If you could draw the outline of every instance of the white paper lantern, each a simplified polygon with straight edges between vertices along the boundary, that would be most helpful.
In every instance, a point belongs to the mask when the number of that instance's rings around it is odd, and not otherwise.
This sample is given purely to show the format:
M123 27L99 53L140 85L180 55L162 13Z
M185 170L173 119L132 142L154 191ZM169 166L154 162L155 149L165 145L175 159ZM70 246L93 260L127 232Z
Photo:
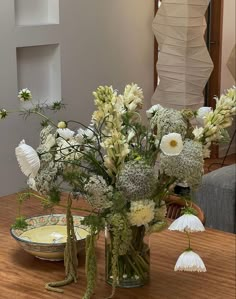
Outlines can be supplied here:
M165 107L171 107L177 109L187 108L196 109L204 105L203 89L213 69L213 64L206 46L204 38L205 29L206 29L205 13L210 0L163 0L159 9L153 22L153 30L157 40L159 48L159 52L157 66L157 70L160 81L152 98L153 105L158 103Z

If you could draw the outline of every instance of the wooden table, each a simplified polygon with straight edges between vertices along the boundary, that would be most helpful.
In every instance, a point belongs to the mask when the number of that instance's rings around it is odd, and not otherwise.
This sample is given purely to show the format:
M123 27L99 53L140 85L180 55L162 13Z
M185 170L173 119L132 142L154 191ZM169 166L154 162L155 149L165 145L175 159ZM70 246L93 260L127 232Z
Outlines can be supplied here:
M153 234L151 238L151 280L149 284L144 287L136 289L117 289L114 299L201 299L205 298L212 299L235 299L235 235L211 229L207 229L207 231L202 233L196 233L192 235L192 246L196 252L198 252L203 259L207 268L207 273L196 273L176 272L172 271L176 261L181 252L186 248L187 242L185 235L181 233L173 232L166 230L160 233ZM0 197L0 238L1 242L0 261L0 298L3 299L49 299L81 299L86 286L86 282L84 270L84 256L79 256L79 280L77 284L72 284L64 288L64 294L60 294L44 290L44 283L51 281L59 280L64 278L64 269L63 262L52 262L40 260L25 252L10 235L9 230L10 226L14 221L17 209L16 199L15 195ZM111 288L104 282L104 239L102 235L98 241L97 253L98 265L97 287L94 294L93 299L102 299L110 294ZM42 213L42 209L38 202L31 201L26 204L24 209L25 215L32 216ZM62 212L62 210L57 210L57 212Z

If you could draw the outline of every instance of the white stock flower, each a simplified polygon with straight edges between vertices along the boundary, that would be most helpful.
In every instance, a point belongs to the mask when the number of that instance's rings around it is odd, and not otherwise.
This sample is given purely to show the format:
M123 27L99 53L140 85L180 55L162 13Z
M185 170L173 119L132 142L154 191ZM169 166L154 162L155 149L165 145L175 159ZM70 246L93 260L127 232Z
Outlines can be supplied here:
M65 139L66 140L71 139L73 137L74 133L75 132L67 128L60 128L58 129L57 130L57 131L60 136L61 137Z
M163 107L159 104L155 104L157 105L154 105L146 111L147 118L149 119L153 117L158 110L162 108Z
M191 250L186 250L180 255L177 261L175 266L174 271L180 271L199 272L206 272L206 268L200 256Z
M139 109L142 107L143 97L143 92L141 88L136 84L133 83L131 84L126 85L124 92L123 98L124 104L128 111L135 111L138 107Z
M204 132L204 128L202 127L195 127L193 131L194 132L192 132L195 137L196 140L198 140L202 137Z
M202 223L198 217L192 214L186 213L178 218L170 225L168 229L182 232L198 232L205 231L205 229Z
M177 133L170 133L168 134L163 136L161 140L160 147L160 148L165 155L171 156L175 156L180 154L183 148L183 144L181 135Z
M40 161L37 152L30 146L26 144L24 140L22 140L19 145L15 150L16 157L22 172L27 176L31 177L29 178L34 178L37 174L40 167Z

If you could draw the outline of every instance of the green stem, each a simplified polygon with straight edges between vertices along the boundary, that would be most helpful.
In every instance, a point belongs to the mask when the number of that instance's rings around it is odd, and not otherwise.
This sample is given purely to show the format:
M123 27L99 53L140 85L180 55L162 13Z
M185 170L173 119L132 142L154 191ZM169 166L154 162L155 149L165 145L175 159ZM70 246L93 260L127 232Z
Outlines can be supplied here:
M188 239L188 249L191 249L191 243L190 236L189 232L185 231L186 234Z

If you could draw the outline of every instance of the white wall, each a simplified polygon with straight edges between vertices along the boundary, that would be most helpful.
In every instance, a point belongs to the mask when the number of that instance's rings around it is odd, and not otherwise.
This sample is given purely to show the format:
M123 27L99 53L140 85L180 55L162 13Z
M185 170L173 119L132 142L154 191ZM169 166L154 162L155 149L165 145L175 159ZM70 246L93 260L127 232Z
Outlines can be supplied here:
M52 49L58 48L61 56L61 66L56 58L56 66L51 69L57 77L61 74L61 81L56 83L57 88L54 92L55 96L61 95L64 100L68 105L65 112L60 112L60 119L76 119L88 124L94 108L93 103L92 92L97 86L103 84L110 85L122 91L126 83L136 82L143 88L146 100L144 109L148 108L153 91L153 44L154 40L151 27L154 8L154 0L60 0L59 13L60 17L58 22L57 16L44 16L45 8L45 0L39 14L32 19L28 18L24 21L24 16L15 16L15 3L18 14L26 8L31 9L30 2L39 4L40 0L0 0L0 108L19 110L20 104L17 99L17 90L26 80L31 81L32 87L35 83L46 88L48 84L43 84L47 77L44 70L36 72L38 62L42 57L37 59L37 54L41 48L27 48L31 46L40 46L53 45ZM15 192L25 186L26 179L19 169L14 153L14 149L23 138L35 148L38 144L39 120L30 118L25 121L20 116L10 115L7 119L0 122L0 196ZM26 57L35 57L31 68ZM40 99L40 91L36 90L37 95ZM18 61L20 57L24 57L24 60ZM34 24L37 18L39 24ZM29 49L30 55L25 55ZM48 86L51 95L53 91ZM53 6L58 1L54 0ZM51 74L48 78L52 81ZM42 96L46 95L44 90Z
M236 42L236 22L235 15L236 7L235 0L224 0L223 13L223 21L222 44L222 53L221 76L221 94L227 89L235 85L236 85L235 80L231 74L227 66L227 62L231 52ZM220 156L224 155L227 149L227 145L222 145L219 152ZM236 144L235 139L230 148L230 153L236 153ZM233 126L229 130L231 137L233 133L236 125L235 126L235 120Z

